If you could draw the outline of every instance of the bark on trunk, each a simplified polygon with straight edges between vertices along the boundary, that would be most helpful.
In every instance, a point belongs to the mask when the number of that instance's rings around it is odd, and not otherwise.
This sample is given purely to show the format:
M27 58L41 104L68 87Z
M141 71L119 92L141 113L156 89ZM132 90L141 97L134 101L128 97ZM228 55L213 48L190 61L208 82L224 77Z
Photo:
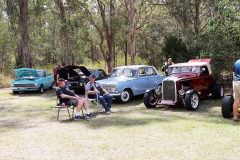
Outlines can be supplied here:
M135 17L136 11L135 2L134 0L130 0L130 11L129 18L130 24L129 28L130 40L130 48L131 64L134 65L135 63Z
M63 28L63 32L61 36L62 44L62 50L63 62L65 61L66 64L68 64L68 37L66 29L67 28ZM59 8L60 14L60 21L61 19L62 24L66 23L65 12L62 0L56 0L57 4ZM65 46L65 50L64 52L64 48ZM66 26L66 25L67 24L63 25ZM65 55L66 53L66 57Z
M24 64L26 68L32 68L31 58L29 50L28 42L29 38L28 27L28 2L27 0L26 0L19 1L20 5L19 4L20 8L20 21L21 33L22 43L22 47L21 45L24 55Z

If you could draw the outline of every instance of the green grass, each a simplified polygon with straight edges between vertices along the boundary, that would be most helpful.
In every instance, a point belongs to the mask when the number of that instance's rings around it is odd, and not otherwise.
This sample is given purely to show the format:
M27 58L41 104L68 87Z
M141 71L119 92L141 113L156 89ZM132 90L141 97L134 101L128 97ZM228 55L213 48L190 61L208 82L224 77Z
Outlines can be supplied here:
M239 140L237 136L239 135L240 123L234 123L229 119L224 119L221 114L221 99L216 100L209 97L201 101L199 110L195 111L188 111L183 107L170 107L162 106L152 109L146 109L143 103L142 96L134 97L130 103L124 104L120 104L114 99L112 109L115 113L108 115L100 114L95 118L88 121L69 121L67 111L62 109L60 112L60 121L56 120L58 110L54 108L56 99L54 90L47 90L42 94L29 92L16 95L11 94L11 92L0 94L0 159L95 159L165 159L236 159L240 156L239 149ZM91 104L90 107L92 112L96 111L96 106Z

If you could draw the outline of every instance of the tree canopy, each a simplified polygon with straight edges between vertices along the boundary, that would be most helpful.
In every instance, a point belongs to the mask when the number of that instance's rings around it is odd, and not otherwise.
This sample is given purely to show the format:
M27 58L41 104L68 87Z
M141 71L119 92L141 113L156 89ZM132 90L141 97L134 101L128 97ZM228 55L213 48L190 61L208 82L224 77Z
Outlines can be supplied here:
M230 72L234 62L238 59L240 52L239 14L240 4L237 0L154 0L150 1L142 0L98 0L94 1L78 0L0 0L0 27L1 31L0 36L0 72L6 74L10 72L15 68L25 67L34 68L38 66L45 66L59 63L63 61L68 65L90 64L100 63L107 66L109 74L113 68L120 65L137 64L148 64L159 68L170 56L176 64L176 62L185 62L190 59L199 58L212 58L215 66L224 63L217 71L220 77L224 76L224 72Z

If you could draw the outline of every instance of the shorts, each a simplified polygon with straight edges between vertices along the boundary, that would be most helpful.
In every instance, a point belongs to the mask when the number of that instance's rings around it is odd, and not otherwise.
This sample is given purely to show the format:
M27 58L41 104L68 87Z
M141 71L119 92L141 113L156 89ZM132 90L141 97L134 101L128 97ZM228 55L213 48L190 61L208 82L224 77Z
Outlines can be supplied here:
M77 106L79 99L70 99L66 104L70 105L71 103L73 106Z
M233 98L239 100L240 100L240 81L233 81Z

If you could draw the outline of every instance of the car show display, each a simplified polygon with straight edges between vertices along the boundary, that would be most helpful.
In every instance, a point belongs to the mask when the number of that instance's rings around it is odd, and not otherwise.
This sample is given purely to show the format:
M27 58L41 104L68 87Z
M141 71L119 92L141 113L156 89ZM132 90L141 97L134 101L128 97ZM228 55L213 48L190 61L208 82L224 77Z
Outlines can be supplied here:
M49 89L53 89L54 87L54 79L53 75L47 75L46 71L44 70L39 70L27 68L19 68L21 69L16 69L14 70L15 72L18 77L19 78L11 82L11 89L15 95L21 91L37 91L41 93L44 91L42 90L49 88Z
M107 90L113 97L118 98L118 100L122 103L126 103L130 101L132 97L133 96L142 95L144 94L146 90L151 89L157 88L161 85L162 81L166 76L159 75L159 74L155 68L156 67L144 65L130 65L128 66L123 66L114 68L112 73L110 77L108 79L100 80L96 81L99 83L103 86L103 88Z
M147 108L152 108L158 105L176 106L181 105L185 106L189 110L194 110L198 109L199 105L200 99L205 97L211 94L215 98L222 98L224 95L223 84L220 82L216 82L216 78L212 72L210 64L211 59L199 59L195 60L191 60L187 63L180 63L169 66L169 77L163 79L162 84L159 88L151 89L147 90L144 96L144 103Z

